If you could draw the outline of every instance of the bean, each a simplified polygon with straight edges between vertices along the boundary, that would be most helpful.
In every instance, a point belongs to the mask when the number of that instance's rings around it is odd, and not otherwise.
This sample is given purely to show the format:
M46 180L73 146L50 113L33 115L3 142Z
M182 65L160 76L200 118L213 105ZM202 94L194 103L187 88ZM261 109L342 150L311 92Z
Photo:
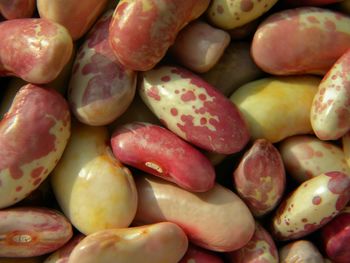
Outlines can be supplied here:
M108 42L108 30L112 15L112 11L108 11L99 19L89 33L85 41L79 50L76 57L72 74L70 79L69 86L68 98L72 110L76 117L82 122L89 125L97 126L109 124L116 119L123 113L124 113L134 98L136 87L136 73L123 67L115 57L111 48Z
M40 84L45 84L55 79L59 74L68 61L71 56L73 47L72 40L67 30L62 26L56 23L44 19L36 18L24 18L5 21L0 23L0 76L17 76L29 82Z
M314 244L309 241L305 240L299 240L290 243L284 246L280 249L280 262L283 263L306 262L311 263L322 263L323 259L321 254L315 246Z
M190 244L185 255L184 256L179 262L180 263L223 263L223 261L219 256L215 254L211 251L206 250L197 246Z
M28 18L32 16L34 12L36 4L36 0L13 0L9 1L5 0L0 2L0 13L7 19L9 19Z
M37 7L40 17L50 20L54 21L64 26L70 33L73 39L75 40L79 38L85 34L95 21L100 14L101 14L107 3L107 0L86 0L82 1L60 0L37 0Z
M62 210L76 228L82 233L86 235L101 230L112 228L127 227L133 219L136 211L137 201L137 194L132 176L129 170L122 165L119 161L114 158L110 148L107 144L108 140L108 135L106 127L94 127L75 122L72 128L72 135L63 155L51 175L51 182L55 196Z

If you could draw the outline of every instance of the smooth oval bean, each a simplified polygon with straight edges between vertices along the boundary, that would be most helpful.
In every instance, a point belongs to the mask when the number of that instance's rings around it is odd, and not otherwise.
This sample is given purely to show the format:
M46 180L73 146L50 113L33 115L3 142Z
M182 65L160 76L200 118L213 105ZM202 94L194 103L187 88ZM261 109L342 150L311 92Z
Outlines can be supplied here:
M188 69L199 73L208 71L215 65L223 54L230 41L230 36L226 31L215 28L204 22L200 21L195 21L187 26L179 32L174 43L170 48L170 52L177 61Z
M45 89L35 85L29 84L22 87L16 95L10 109L5 115L0 124L0 192L0 208L7 207L23 199L30 193L35 190L54 168L61 156L65 148L70 135L70 116L68 106L66 102L60 94L51 89Z
M145 103L162 122L166 127L185 140L201 148L218 153L229 154L237 152L241 150L249 140L249 133L245 121L236 106L213 87L196 75L182 68L169 66L163 66L144 73L143 74L139 91L141 97Z
M319 175L302 183L289 197L284 200L277 210L272 223L273 234L277 240L287 240L300 238L322 227L336 216L346 205L350 198L350 177L344 173L338 172L328 172Z
M108 124L115 120L123 113L124 113L134 98L136 87L136 74L134 71L127 69L119 63L110 47L108 40L108 30L113 11L108 11L100 18L88 34L85 41L78 51L74 64L73 70L69 84L69 88L68 97L72 111L79 120L85 124L97 126Z
M27 207L25 208L13 208L2 210L0 212L0 233L1 237L0 246L0 257L30 257L42 255L52 252L65 244L72 236L72 226L64 216L54 210L52 210L45 208L33 208Z
M184 256L179 262L180 263L223 263L223 260L217 255L212 252L196 246L190 244L185 255Z
M67 28L71 35L74 40L76 40L83 36L89 29L104 9L107 3L107 0L86 0L82 1L60 0L37 0L37 7L40 17L57 22Z
M189 22L197 18L205 11L209 4L210 0L179 0L175 1L159 0L121 0L115 10L113 18L110 26L109 37L111 45L119 61L128 68L135 70L144 71L149 70L155 66L162 58L168 49L173 43L179 31Z
M108 144L109 138L106 127L94 127L81 124L76 122L72 128L72 136L60 161L55 168L51 175L51 182L57 201L65 214L76 228L82 233L86 235L108 228L114 228L127 227L133 219L136 211L137 203L137 193L133 179L129 170L123 166L119 161L115 159Z
M255 33L252 44L252 55L257 65L267 72L276 75L286 75L310 73L324 75L336 61L350 46L350 17L340 13L326 9L314 7L299 7L301 8L290 9L277 12L268 17L259 27Z
M239 248L245 245L250 239L254 232L254 220L248 208L239 197L229 190L217 184L209 191L202 193L193 193L185 190L171 183L155 177L140 176L135 180L139 196L139 203L137 212L135 218L136 222L149 223L168 221L178 224L185 232L192 243L207 249L217 251L231 251Z
M350 206L348 206L342 210L336 218L335 218L321 229L321 237L323 245L327 254L329 258L335 262L340 263L345 263L349 261L350 255L349 247L350 241Z
M245 202L254 216L262 216L273 210L281 199L283 195L286 181L284 165L280 154L276 148L268 141L264 139L260 139L255 141L251 148L243 156L238 166L233 173L233 179L235 188L240 196Z
M310 114L311 124L317 137L323 140L335 140L341 138L346 132L350 130L350 49L342 55L332 67L327 74L322 80L313 101Z
M108 262L119 263L132 262L155 263L176 263L180 260L187 250L188 242L186 235L180 227L175 224L168 222L138 227L115 229L109 229L92 234L83 239L74 249L69 259L68 263L85 263Z
M36 0L6 0L0 2L0 11L1 15L7 19L12 19L27 18L31 17L34 12L36 4Z
M314 245L314 244L309 241L305 240L299 240L290 243L282 247L279 252L280 258L280 262L283 263L308 262L306 263L324 263L323 258L321 254L318 250Z
M68 32L63 26L45 19L27 18L4 21L0 23L0 76L17 76L25 80L32 83L42 84L47 83L55 79L69 60L71 56L73 48L72 40Z
M256 66L251 57L250 52L250 43L245 41L232 41L230 45L226 49L224 53L216 65L207 72L200 75L203 79L216 88L226 96L230 96L233 92L241 86L247 83L255 80L263 76L263 72Z
M44 260L42 263L68 263L69 258L71 253L76 246L85 236L81 234L77 234L79 235L74 236L71 240L57 250Z
M215 176L214 168L208 159L199 151L168 130L160 126L147 123L134 122L119 127L114 132L111 139L111 144L113 152L117 159L124 163L135 167L149 173L175 183L181 187L190 191L199 192L204 192L209 190L214 186Z
M228 0L213 0L210 6L207 11L208 17L211 23L221 28L226 29L232 29L246 24L252 21L260 16L269 10L278 0L267 0L263 1L259 0L240 0L236 1Z
M253 139L265 138L273 143L280 141L287 137L298 134L312 133L312 129L310 121L310 111L313 98L316 93L320 79L316 77L306 76L295 76L293 77L273 77L257 80L246 84L242 86L233 93L230 98L237 106L244 116L247 122Z
M289 175L298 182L301 183L322 173L333 171L339 171L348 174L350 177L350 169L347 164L343 150L337 146L328 142L322 141L315 137L304 135L299 135L290 137L282 141L279 145L279 149L286 169Z
M253 263L255 262L278 263L279 259L278 251L274 242L270 235L260 224L256 222L254 235L246 245L238 250L228 253L229 259L231 263L244 263L249 262Z

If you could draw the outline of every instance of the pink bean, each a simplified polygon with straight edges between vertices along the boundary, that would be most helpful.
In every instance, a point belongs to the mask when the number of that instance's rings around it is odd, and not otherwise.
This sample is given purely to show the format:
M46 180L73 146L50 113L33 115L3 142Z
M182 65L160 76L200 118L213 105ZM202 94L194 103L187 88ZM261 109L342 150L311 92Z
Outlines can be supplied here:
M113 152L117 159L124 163L135 167L164 179L175 183L187 190L197 192L204 192L209 190L214 186L215 176L215 171L209 160L200 152L174 134L163 127L146 123L137 122L121 126L113 133L111 141Z

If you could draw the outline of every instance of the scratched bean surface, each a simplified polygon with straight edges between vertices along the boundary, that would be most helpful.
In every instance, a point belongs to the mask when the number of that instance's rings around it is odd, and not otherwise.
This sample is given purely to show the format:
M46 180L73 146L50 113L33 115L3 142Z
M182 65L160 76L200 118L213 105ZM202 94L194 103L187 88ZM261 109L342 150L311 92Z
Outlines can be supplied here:
M350 263L350 217L350 0L37 0L0 0L0 86L0 176L0 263L272 263L276 262L335 263Z

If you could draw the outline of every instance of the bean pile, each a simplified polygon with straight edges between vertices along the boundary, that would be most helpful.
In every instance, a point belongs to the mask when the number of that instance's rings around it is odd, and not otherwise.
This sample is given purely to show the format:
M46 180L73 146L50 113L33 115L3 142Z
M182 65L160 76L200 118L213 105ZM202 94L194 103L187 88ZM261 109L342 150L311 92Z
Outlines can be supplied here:
M350 263L350 0L83 0L14 0L0 2L0 80L2 85L0 111L0 263L139 263L229 263L319 262Z

